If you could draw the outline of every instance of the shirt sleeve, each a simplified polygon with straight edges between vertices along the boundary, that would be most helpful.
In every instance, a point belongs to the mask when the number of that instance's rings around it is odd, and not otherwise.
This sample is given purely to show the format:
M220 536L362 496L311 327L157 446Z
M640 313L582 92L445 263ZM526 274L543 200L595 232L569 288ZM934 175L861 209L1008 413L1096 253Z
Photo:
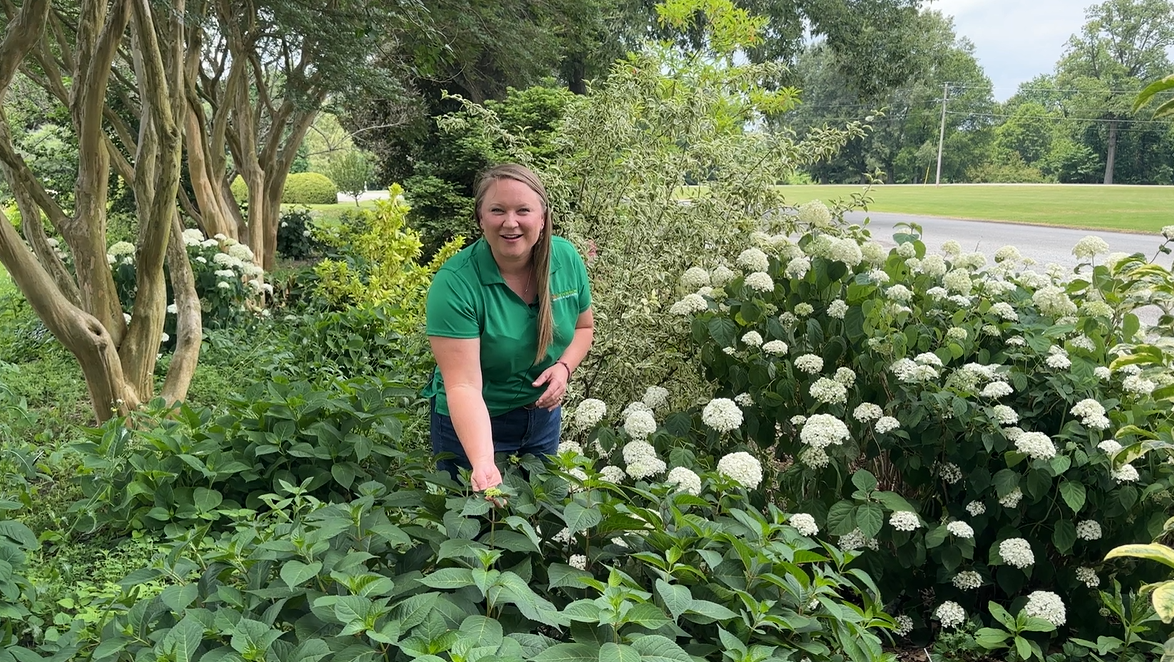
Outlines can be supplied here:
M479 338L481 333L476 294L468 282L452 270L442 269L437 272L429 289L426 302L426 335L462 339Z

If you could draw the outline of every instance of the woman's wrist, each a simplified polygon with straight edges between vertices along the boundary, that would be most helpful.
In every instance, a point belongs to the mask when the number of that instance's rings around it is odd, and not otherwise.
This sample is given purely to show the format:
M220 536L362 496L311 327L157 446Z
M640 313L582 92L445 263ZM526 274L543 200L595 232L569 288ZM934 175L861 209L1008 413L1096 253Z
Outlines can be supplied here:
M565 368L567 375L568 382L571 377L572 371L567 363L561 359L556 360L556 364L562 365Z

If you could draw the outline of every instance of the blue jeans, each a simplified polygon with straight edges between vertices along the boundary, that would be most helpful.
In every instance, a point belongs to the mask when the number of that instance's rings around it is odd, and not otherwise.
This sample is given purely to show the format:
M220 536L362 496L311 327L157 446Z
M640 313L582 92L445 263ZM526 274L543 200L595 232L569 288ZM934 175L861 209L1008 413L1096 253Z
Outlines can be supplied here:
M551 411L541 408L518 408L497 416L490 417L494 453L520 456L530 454L542 457L555 454L560 440L561 406ZM431 422L430 435L433 454L450 453L457 457L437 461L438 469L448 471L455 480L458 476L460 467L471 471L471 465L455 431L451 417L437 412L434 397L431 406Z

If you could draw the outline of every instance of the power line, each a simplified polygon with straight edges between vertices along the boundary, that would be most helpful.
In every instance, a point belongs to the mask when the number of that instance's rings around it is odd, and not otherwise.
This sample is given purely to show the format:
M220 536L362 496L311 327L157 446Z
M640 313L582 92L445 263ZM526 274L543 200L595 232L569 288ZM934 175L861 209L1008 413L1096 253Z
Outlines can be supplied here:
M1092 118L1059 116L1041 115L1032 115L1023 119L1040 120L1048 120L1078 122L1158 125L1171 125L1172 120L1140 120L1118 119ZM947 111L952 115L965 115L971 117L981 117L1003 119L1008 119L1017 116L1008 114L982 113L963 111Z

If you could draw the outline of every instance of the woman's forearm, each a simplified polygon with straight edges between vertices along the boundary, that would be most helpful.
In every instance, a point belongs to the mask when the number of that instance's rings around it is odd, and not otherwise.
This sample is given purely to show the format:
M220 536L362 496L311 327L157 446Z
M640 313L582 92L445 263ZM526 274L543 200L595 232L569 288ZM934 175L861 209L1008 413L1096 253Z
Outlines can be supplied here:
M571 342L559 359L566 364L570 372L575 371L585 357L589 350L593 341L593 326L576 328Z
M473 468L494 463L494 448L489 414L480 390L461 386L457 386L446 391L449 410L453 425L465 454Z

